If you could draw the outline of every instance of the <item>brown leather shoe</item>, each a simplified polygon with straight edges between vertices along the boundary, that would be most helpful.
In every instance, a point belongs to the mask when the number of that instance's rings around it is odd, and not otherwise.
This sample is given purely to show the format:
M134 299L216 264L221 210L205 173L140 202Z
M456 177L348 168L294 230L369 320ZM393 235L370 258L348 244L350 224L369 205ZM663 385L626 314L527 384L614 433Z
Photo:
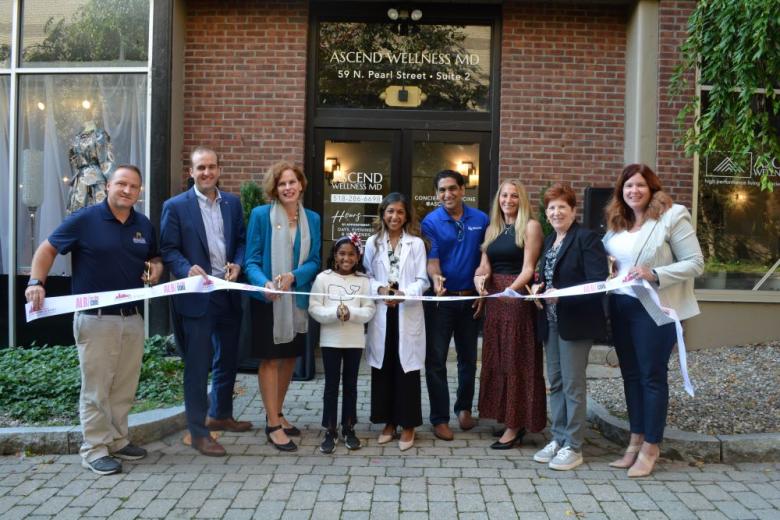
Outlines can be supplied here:
M476 422L473 418L471 412L466 410L462 410L458 415L459 424L461 429L465 431L474 428Z
M447 441L451 441L454 439L454 435L452 431L447 423L441 423L433 426L433 432L436 437L442 440Z
M238 421L231 417L224 419L215 419L207 416L205 423L205 426L211 431L245 432L251 429L252 425L250 421Z
M215 457L222 457L227 455L225 448L220 444L209 436L204 437L192 437L192 447L194 448L202 454L206 456Z

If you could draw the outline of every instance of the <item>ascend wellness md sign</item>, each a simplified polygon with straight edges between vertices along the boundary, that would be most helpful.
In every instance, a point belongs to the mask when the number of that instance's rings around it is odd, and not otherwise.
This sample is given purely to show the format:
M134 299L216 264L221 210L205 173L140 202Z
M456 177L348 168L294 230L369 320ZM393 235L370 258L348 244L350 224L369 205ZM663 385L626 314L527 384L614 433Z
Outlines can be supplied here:
M378 23L324 22L319 25L318 74L318 107L382 108L415 108L431 110L487 111L489 104L491 26L418 25L406 35L399 35L394 24Z

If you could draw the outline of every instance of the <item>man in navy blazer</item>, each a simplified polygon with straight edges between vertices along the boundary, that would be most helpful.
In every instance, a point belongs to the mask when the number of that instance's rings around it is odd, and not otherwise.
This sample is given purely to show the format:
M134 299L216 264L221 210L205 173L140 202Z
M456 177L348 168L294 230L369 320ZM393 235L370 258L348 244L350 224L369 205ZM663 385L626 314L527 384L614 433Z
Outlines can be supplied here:
M185 363L184 378L185 410L193 447L207 456L225 456L225 449L210 436L209 430L248 431L252 423L233 419L232 405L237 363L238 340L241 317L240 293L222 290L206 294L177 295L173 297L174 332ZM166 201L163 206L161 225L160 249L164 264L177 279L210 275L236 282L241 271L245 248L245 229L241 205L238 196L219 191L218 182L221 172L217 153L212 149L200 146L191 153L190 174L194 181L193 188ZM210 368L212 372L212 389L209 403L206 387Z

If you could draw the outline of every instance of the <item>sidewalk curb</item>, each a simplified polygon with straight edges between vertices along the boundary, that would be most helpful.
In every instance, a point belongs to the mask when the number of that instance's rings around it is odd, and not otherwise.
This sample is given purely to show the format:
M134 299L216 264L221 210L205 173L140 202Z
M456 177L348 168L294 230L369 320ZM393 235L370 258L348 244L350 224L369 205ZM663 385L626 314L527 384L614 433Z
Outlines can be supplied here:
M9 428L0 428L0 454L7 455L28 451L37 454L78 454L82 438L81 427L77 425L67 426L21 427ZM129 437L135 444L146 444L160 439L169 434L182 429L186 427L186 419L183 405L169 408L151 410L129 415Z
M745 462L780 462L780 433L766 433L714 436L666 428L661 446L661 453L663 457L677 460L732 463ZM622 445L627 445L630 435L628 422L615 417L602 405L588 397L588 419L602 434L605 438Z

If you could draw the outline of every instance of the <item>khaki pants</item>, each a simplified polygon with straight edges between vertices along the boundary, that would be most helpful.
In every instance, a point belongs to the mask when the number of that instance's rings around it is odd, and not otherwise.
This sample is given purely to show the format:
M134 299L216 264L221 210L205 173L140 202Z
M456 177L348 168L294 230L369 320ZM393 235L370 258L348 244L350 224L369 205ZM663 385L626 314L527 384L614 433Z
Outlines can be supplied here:
M82 385L80 394L79 411L84 441L80 449L81 456L90 462L122 449L128 444L128 414L133 404L138 384L143 353L144 331L144 320L139 314L126 317L109 315L92 315L76 312L73 328L79 356Z

